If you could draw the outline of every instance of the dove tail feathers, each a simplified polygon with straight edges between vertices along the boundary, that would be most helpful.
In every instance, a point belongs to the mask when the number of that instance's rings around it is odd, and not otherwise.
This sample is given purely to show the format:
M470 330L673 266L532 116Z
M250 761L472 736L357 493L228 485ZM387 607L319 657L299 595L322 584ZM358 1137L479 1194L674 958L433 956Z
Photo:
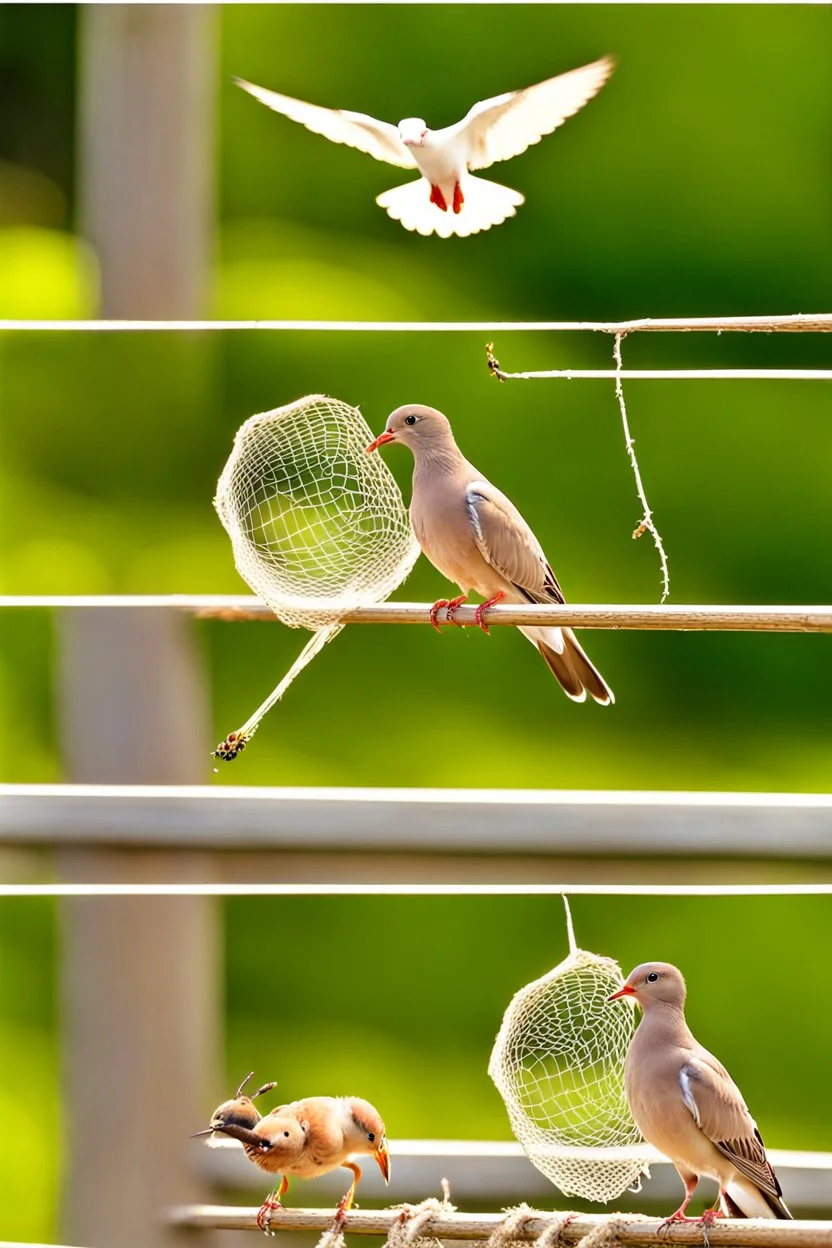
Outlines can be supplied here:
M771 1192L758 1187L742 1177L737 1176L720 1195L720 1203L726 1216L737 1218L748 1218L759 1217L786 1220L792 1220L793 1216L780 1195L775 1195Z
M524 202L524 196L518 192L496 183L467 175L462 185L463 201L460 211L456 213L448 206L444 211L431 201L431 184L424 178L389 190L378 196L376 202L395 220L400 221L405 229L424 235L436 234L444 238L455 236L464 237L491 228L515 214L516 208Z
M562 636L562 648L560 652L540 636L542 629L534 630L536 635L528 638L535 644L544 660L568 697L577 702L585 701L587 693L600 705L610 705L615 701L613 693L581 647L571 629L552 630Z

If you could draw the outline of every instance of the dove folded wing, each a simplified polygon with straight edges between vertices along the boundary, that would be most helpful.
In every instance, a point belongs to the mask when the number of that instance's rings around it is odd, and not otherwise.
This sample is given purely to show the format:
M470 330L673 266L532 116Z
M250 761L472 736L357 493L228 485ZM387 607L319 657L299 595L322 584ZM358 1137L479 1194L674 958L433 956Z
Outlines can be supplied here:
M737 1087L723 1066L713 1056L702 1051L685 1063L679 1073L684 1099L698 1126L714 1145L742 1174L763 1191L776 1198L782 1196L782 1189L768 1160L760 1133Z
M475 480L470 483L466 492L466 506L473 528L476 545L486 562L517 589L528 601L564 603L564 596L542 549L532 531L517 509L505 495L487 481Z
M234 78L238 85L266 106L334 142L351 146L381 161L404 168L416 169L416 163L408 149L402 141L395 126L361 113L346 110L330 109L304 102L252 84L241 78Z
M602 87L613 71L615 63L612 58L606 57L598 61L521 90L500 95L474 105L462 121L440 133L451 137L454 133L467 141L469 153L468 166L470 170L484 169L496 162L506 160L520 154L552 132L583 107Z

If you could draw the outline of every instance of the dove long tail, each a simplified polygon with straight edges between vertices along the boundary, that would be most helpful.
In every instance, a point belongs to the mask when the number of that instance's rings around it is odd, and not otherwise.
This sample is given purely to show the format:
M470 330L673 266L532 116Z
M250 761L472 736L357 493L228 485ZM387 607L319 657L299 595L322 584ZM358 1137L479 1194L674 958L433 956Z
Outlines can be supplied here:
M378 196L376 202L395 220L400 221L404 228L426 236L434 233L443 238L455 236L465 237L490 228L515 214L516 208L524 202L523 194L504 186L466 174L461 184L464 202L459 212L455 214L450 206L444 211L431 202L431 184L424 178L389 190ZM453 202L452 190L448 204Z
M610 705L615 699L611 690L581 647L571 629L530 627L519 629L536 647L569 698L578 702L585 701L587 693L600 705Z
M738 1176L728 1184L725 1191L721 1196L720 1202L724 1212L730 1217L750 1218L757 1217L785 1220L791 1220L792 1216L781 1196L777 1197L753 1184L742 1176Z

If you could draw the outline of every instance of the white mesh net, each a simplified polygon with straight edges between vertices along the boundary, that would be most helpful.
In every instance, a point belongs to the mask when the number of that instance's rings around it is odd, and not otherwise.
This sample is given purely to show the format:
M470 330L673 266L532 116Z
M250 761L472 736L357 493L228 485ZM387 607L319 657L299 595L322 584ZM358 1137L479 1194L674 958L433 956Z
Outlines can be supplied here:
M384 601L409 573L419 553L400 490L381 456L364 453L374 435L358 410L342 402L316 394L247 420L236 435L233 451L219 480L214 504L232 543L237 569L247 583L287 625L317 629L334 622L353 607Z
M606 999L621 986L624 977L616 961L576 948L567 904L567 920L570 955L546 975L521 989L509 1003L491 1055L488 1071L506 1105L513 1132L534 1165L566 1195L604 1202L616 1197L647 1171L651 1153L632 1117L625 1097L623 1076L626 1054L635 1029L634 1010L609 1004Z
M219 479L214 505L232 543L237 570L252 590L264 600L285 624L315 629L315 634L277 688L241 729L229 736L214 753L227 760L234 758L297 674L340 629L343 615L354 608L384 601L408 574L420 553L400 491L382 457L364 453L374 435L359 411L344 402L314 394L278 409L251 417L238 430L231 455Z

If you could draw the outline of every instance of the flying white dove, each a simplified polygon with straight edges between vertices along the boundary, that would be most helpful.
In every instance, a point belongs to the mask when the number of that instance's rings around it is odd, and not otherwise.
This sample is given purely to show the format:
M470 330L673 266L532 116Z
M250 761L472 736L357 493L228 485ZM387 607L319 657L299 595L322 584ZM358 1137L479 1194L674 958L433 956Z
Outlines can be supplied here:
M421 118L407 118L396 126L357 112L325 108L288 97L236 78L237 84L270 108L335 142L355 147L381 161L422 173L420 179L379 194L376 202L407 229L425 235L433 233L445 238L455 235L463 237L487 229L512 216L525 197L517 191L471 175L471 171L485 169L497 161L512 159L553 131L597 94L614 69L614 59L605 58L529 87L476 103L458 124L433 132Z

